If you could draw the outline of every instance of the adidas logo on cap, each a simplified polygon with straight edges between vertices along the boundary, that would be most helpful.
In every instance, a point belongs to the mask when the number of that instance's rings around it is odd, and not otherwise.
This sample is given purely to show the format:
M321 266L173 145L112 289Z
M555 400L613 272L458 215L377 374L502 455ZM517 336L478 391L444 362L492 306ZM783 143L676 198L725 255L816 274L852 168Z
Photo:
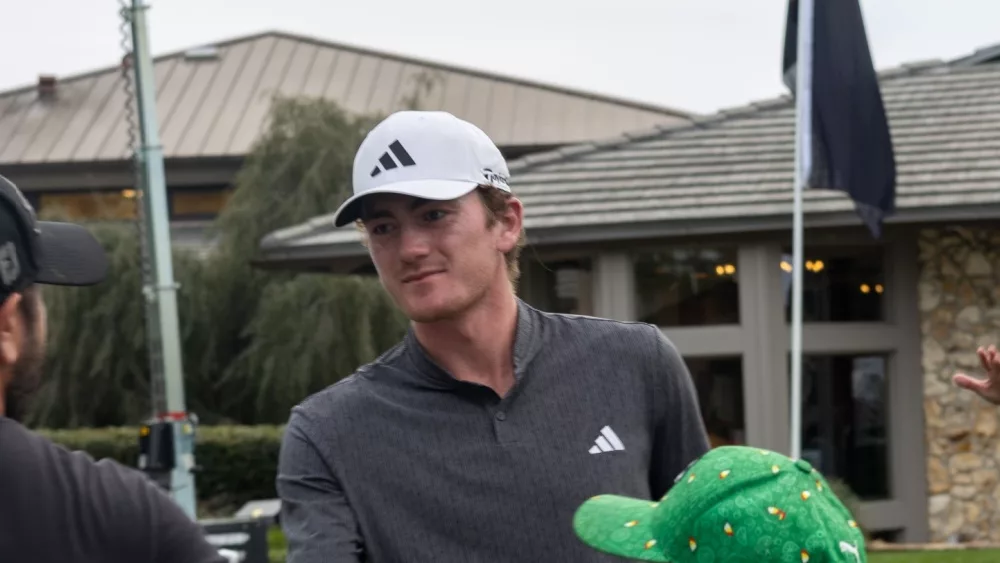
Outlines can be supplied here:
M370 176L375 177L385 170L390 170L401 166L408 167L416 164L411 156L400 142L397 140L388 145L388 150L379 157L378 162L372 170ZM394 160L392 154L398 159L398 163Z

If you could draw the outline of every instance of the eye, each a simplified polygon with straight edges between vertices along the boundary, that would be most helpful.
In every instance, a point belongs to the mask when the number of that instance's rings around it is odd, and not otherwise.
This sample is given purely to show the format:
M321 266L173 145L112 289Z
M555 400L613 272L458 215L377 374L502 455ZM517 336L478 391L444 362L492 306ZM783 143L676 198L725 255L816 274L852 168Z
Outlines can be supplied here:
M387 234L391 229L391 225L388 223L381 223L374 225L369 228L369 233L376 236L381 235Z
M434 209L436 210L431 210L424 213L424 219L432 222L437 221L443 218L447 215L446 211L438 209Z

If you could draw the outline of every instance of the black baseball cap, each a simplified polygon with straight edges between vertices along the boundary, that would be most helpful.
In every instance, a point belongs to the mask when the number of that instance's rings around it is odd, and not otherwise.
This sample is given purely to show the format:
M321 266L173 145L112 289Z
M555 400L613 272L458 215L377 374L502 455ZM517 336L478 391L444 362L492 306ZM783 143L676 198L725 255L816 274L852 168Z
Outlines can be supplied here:
M79 225L69 223L38 221L34 209L16 186L5 177L0 176L0 303L4 302L11 294L20 292L34 284L73 286L87 286L96 284L104 280L108 269L108 259L103 247L87 229Z

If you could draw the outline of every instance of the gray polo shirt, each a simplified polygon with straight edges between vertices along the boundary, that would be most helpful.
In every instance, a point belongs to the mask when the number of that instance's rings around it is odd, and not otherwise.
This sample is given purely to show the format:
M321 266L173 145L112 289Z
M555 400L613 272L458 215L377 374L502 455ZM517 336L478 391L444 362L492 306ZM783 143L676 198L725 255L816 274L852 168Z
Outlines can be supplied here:
M541 312L520 301L514 353L516 384L504 399L483 385L457 381L428 358L411 331L401 343L347 378L310 397L293 409L283 440L277 482L290 563L405 562L466 563L588 562L621 561L584 547L572 530L573 513L584 500L601 492L657 499L671 487L674 477L709 448L692 380L678 352L656 326Z

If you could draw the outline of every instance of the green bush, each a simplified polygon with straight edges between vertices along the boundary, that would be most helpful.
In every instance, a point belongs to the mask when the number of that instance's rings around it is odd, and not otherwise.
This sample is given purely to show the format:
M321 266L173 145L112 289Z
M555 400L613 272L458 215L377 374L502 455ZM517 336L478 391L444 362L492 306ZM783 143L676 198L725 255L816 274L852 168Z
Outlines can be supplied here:
M834 493L841 501L856 520L860 520L860 513L862 501L860 497L856 494L844 480L827 476L827 480ZM863 522L858 522L860 528L864 536L866 544L871 541L871 537L870 533L865 527Z
M249 500L276 497L275 478L283 426L262 425L258 426L201 426L196 430L196 465L201 469L195 476L198 502L208 511L222 513L233 510ZM138 459L138 427L113 427L112 428L59 430L38 430L41 434L72 450L85 451L96 459L110 458L130 467L136 467Z

